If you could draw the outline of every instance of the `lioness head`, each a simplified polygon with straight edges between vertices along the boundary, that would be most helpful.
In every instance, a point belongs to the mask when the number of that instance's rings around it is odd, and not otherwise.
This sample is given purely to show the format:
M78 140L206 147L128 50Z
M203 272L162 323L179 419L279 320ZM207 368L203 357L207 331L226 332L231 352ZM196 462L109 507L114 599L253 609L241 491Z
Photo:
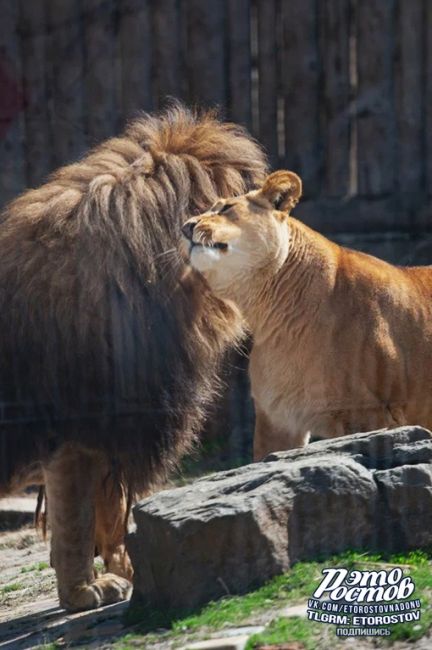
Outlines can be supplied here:
M289 246L289 236L288 217L290 210L298 203L302 190L301 179L293 172L281 170L273 173L267 177L261 189L252 191L242 196L218 200L209 211L188 220L183 226L183 251L190 261L191 265L205 276L213 290L223 297L234 299L244 283L250 281L257 273L262 274L265 270L271 273L277 272L287 258Z

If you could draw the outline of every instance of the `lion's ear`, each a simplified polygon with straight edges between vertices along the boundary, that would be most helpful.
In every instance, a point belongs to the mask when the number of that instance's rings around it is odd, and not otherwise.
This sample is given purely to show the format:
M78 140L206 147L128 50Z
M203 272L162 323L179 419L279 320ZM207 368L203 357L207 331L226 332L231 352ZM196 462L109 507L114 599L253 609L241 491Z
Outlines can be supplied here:
M280 170L269 175L266 179L261 189L262 195L273 205L276 210L289 212L298 202L302 193L302 181L296 174L290 171Z

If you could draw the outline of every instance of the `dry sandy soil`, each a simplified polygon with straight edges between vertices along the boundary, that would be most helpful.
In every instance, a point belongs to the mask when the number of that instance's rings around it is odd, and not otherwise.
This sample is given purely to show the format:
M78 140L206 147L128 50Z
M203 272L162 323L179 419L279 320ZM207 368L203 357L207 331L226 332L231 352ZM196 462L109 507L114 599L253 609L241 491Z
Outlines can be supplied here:
M58 607L54 572L49 566L49 545L30 525L17 531L0 533L0 648L17 650L42 646L55 641L60 645L68 645L78 642L86 647L102 647L102 640L122 632L121 616L128 605L123 603L92 612L68 616Z

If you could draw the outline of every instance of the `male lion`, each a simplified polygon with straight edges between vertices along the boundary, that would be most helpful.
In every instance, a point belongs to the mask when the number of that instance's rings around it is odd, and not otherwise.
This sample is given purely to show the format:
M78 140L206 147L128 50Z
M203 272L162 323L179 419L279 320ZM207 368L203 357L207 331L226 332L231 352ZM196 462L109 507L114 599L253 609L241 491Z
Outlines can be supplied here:
M240 194L264 179L265 163L262 151L239 126L219 122L212 114L196 115L177 105L159 116L144 116L131 123L123 135L101 144L79 162L60 169L39 189L28 191L7 207L0 222L0 485L3 495L26 483L44 480L48 501L48 517L52 533L51 559L57 575L60 604L70 610L90 608L124 599L130 587L131 568L123 544L125 524L132 495L147 491L192 444L213 391L221 352L239 335L242 323L235 309L214 296L200 275L186 267L176 250L185 214L201 212L220 195ZM103 557L108 573L95 578L93 564L95 548Z
M250 376L256 411L254 458L259 459L272 451L306 445L309 436L330 437L404 424L419 424L432 429L432 267L399 268L368 255L340 247L288 215L301 196L301 181L293 172L279 171L268 176L262 188L240 197L217 201L211 210L188 220L183 227L184 247L193 267L201 272L217 296L240 308L253 335L253 347L250 359Z

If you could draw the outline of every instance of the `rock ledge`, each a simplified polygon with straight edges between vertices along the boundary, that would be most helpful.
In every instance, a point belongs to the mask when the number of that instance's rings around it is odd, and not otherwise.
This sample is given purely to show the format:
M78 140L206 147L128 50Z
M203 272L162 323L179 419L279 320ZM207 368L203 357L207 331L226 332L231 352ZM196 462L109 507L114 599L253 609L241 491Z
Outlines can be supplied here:
M286 570L294 561L311 559L353 548L392 551L419 548L432 544L432 433L420 427L404 427L312 443L306 448L271 454L264 461L205 477L185 487L163 491L138 503L133 511L137 527L135 532L128 536L127 544L135 570L134 598L158 606L189 608L230 593L242 593Z

